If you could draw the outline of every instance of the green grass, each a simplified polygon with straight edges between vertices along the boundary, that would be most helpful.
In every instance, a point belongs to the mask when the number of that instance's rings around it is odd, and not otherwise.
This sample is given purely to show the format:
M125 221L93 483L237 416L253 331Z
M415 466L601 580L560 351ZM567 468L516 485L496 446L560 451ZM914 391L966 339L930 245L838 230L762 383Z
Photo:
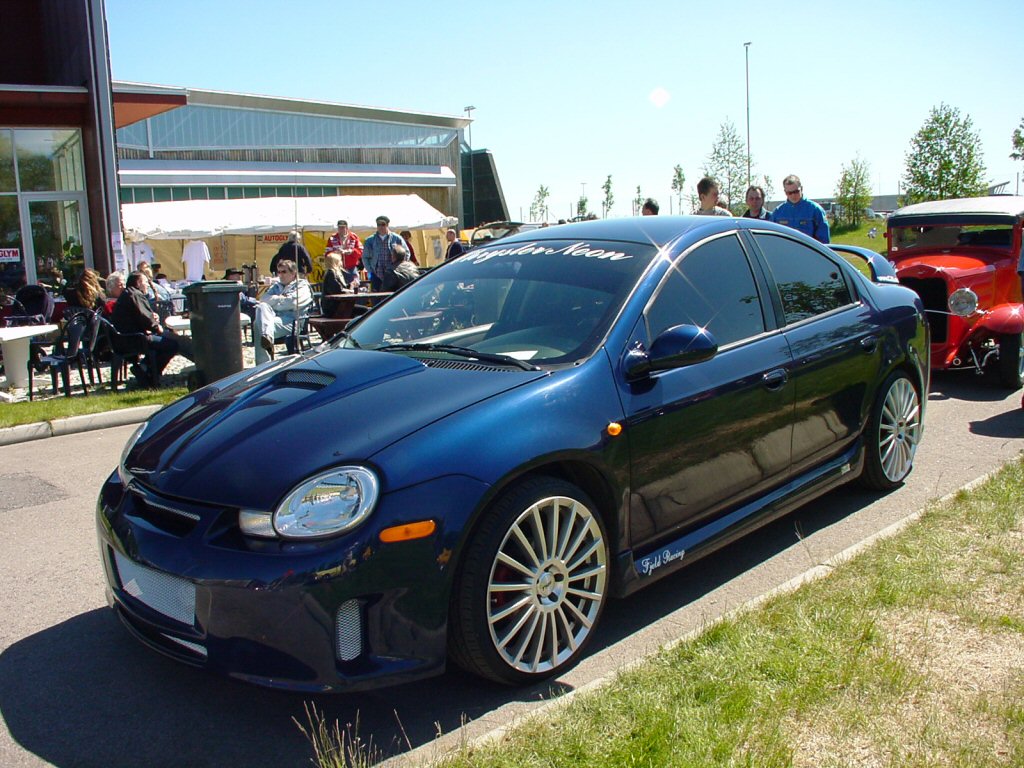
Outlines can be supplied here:
M887 242L884 236L886 229L886 222L882 220L875 220L871 221L863 221L858 227L840 226L832 226L830 233L831 242L859 246L880 253L885 253L887 248ZM877 231L877 238L869 238L868 233L873 226Z
M19 402L0 405L0 428L49 421L64 417L96 413L138 406L169 403L185 395L188 391L182 387L154 390L136 390L113 393L98 393L87 396L61 397L31 402Z
M836 568L829 576L720 623L618 677L605 688L579 696L551 714L524 720L498 743L462 747L439 764L449 768L468 766L821 766L958 766L974 768L1024 766L1024 460L1010 465L983 486L932 509L907 529Z

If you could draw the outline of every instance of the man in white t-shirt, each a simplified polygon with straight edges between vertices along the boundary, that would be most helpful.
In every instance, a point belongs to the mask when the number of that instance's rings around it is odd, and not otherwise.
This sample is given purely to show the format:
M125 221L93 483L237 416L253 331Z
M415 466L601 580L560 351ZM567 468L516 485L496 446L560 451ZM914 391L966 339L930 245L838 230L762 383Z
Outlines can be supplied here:
M181 260L184 266L185 278L189 283L203 280L206 267L210 262L210 253L204 241L190 241L184 247Z

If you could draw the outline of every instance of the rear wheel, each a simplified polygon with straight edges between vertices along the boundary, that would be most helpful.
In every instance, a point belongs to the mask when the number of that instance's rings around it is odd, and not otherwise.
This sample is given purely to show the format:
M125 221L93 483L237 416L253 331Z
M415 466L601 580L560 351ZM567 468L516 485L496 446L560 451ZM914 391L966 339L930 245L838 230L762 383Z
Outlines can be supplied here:
M458 664L473 673L505 684L526 684L559 674L578 662L602 612L608 593L608 545L603 523L592 501L577 486L552 478L529 478L502 495L485 513L482 523L474 533L454 586L449 627L449 654Z
M1019 334L1000 335L998 344L999 350L997 371L1000 385L1013 390L1020 388L1024 379L1024 355L1022 355L1022 343L1024 343L1024 335Z
M890 490L900 485L910 472L921 432L921 418L920 397L914 385L905 373L896 371L887 378L874 405L865 438L866 446L865 465L860 479L863 484L875 490Z

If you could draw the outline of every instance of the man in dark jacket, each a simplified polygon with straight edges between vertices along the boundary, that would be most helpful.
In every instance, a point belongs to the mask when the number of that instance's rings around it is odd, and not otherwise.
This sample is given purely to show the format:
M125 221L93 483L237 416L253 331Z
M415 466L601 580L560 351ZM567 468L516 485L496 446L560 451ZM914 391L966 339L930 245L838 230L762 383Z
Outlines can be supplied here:
M312 272L312 264L309 252L299 240L299 235L298 231L292 231L288 237L288 241L282 245L270 262L269 269L272 276L276 274L278 262L282 260L294 261L298 266L299 275L306 275Z
M111 316L111 322L120 333L133 334L140 333L145 334L145 342L147 347L156 351L156 360L157 372L162 372L170 360L179 353L191 358L191 344L169 330L162 327L157 314L152 311L147 295L150 286L147 276L141 272L133 272L128 277L123 291L114 304ZM154 372L149 370L145 361L130 367L141 386L151 386L154 380Z
M457 232L453 229L448 229L446 233L446 240L448 244L446 250L445 261L453 259L462 254L465 250L462 244L458 239Z

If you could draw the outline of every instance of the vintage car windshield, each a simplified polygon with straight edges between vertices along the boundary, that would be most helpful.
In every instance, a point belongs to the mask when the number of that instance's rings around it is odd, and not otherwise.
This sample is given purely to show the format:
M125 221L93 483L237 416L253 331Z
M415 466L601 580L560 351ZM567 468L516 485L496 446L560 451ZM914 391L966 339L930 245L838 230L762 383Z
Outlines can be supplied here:
M338 345L371 349L388 349L405 354L449 354L442 347L427 349L431 344L470 349L496 359L502 357L535 365L570 363L589 356L600 343L627 296L657 253L655 246L635 243L540 240L494 245L480 248L422 277L350 328Z
M1009 225L989 225L940 224L936 225L897 227L892 228L891 251L906 251L914 249L948 249L970 247L980 247L1010 251L1012 246L1013 228Z

